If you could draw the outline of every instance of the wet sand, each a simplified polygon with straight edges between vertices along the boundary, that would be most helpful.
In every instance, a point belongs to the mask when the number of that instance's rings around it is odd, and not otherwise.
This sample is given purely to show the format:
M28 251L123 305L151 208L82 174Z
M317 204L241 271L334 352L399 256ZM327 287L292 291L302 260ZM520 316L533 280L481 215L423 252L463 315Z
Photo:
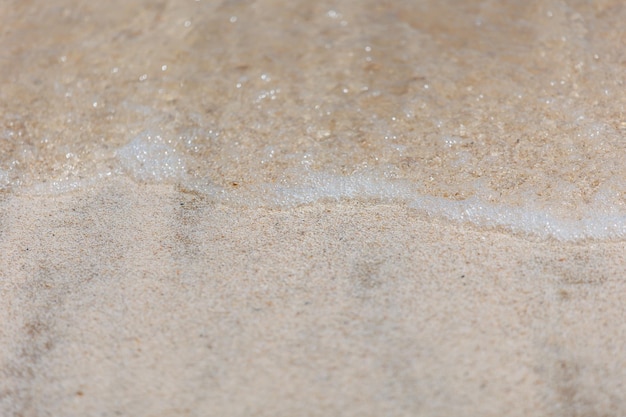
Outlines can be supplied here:
M2 202L0 263L2 275L0 407L4 415L166 415L355 415L621 415L626 409L623 393L626 368L624 300L625 243L564 244L553 241L533 242L501 233L480 231L423 218L401 205L374 205L355 202L316 204L288 210L238 209L208 201L203 196L160 185L143 185L120 179L90 190L53 197L8 197Z
M43 4L12 0L0 5L0 379L0 416L626 416L626 255L625 120L623 24L626 10L621 1L469 2L446 1L224 2L56 0Z

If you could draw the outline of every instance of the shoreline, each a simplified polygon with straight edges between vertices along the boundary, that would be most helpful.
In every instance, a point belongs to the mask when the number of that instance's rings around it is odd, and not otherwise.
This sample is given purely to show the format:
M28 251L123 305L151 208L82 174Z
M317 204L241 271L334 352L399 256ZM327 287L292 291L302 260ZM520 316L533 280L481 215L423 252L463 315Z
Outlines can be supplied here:
M103 172L89 179L82 179L78 182L69 181L42 183L16 190L4 190L7 196L52 198L66 194L88 192L92 189L107 187L107 183L131 181L138 187L169 187L179 192L192 194L212 204L223 204L235 208L281 210L290 210L316 204L399 205L413 211L415 216L430 221L449 221L463 228L470 228L480 231L485 230L507 234L526 240L537 241L553 241L579 244L626 241L626 217L618 213L605 213L591 206L585 207L586 211L603 213L599 216L557 217L550 210L525 206L514 206L486 201L475 195L462 199L451 199L420 193L417 187L404 180L382 180L368 175L358 174L337 176L321 172L312 174L293 185L273 184L261 184L251 187L243 187L237 182L230 189L209 183L201 183L182 178L163 182L145 181L132 178L122 172Z

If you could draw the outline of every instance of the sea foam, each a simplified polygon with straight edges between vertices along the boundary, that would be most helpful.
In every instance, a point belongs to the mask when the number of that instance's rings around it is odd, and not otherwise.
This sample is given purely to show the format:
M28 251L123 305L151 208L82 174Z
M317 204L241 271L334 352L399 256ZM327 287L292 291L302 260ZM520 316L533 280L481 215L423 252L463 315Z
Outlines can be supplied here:
M553 238L563 241L579 241L587 239L613 240L626 238L626 214L616 211L602 211L593 206L589 207L585 216L577 219L560 218L530 203L517 207L488 202L476 196L461 200L453 200L420 193L418 185L405 180L394 180L382 178L373 173L363 173L345 176L319 172L303 174L295 184L260 184L245 190L228 190L211 185L203 187L195 185L194 189L225 201L239 205L259 207L289 208L324 201L364 200L373 203L395 203L404 204L411 209L424 213L434 218L444 218L455 222L477 226L483 229L508 231L518 235L542 238Z
M381 7L373 0L366 0L362 7L345 8L341 21L328 16L332 4L323 2L303 12L299 5L279 9L250 7L244 2L216 8L214 2L193 2L160 11L157 17L129 21L122 11L115 25L108 13L82 11L94 19L76 19L68 26L65 16L47 7L46 41L32 33L32 25L13 26L12 35L0 39L0 51L12 51L17 38L26 54L12 55L0 77L4 107L0 106L0 187L3 193L52 195L86 189L110 178L126 176L140 183L162 183L200 191L211 199L236 206L287 208L324 201L363 200L369 204L394 203L441 219L514 233L563 240L626 239L626 131L624 87L621 22L626 21L626 9L607 4L550 1L550 7L524 7L517 2L493 2L479 7L473 2L456 2L454 7L440 7L443 2L398 0ZM93 11L103 8L93 1Z
M181 178L185 175L186 171L185 163L183 157L179 155L175 148L171 147L171 142L163 138L162 134L151 132L143 132L123 147L119 149L116 153L117 158L122 169L137 180L146 181L166 182L172 180Z

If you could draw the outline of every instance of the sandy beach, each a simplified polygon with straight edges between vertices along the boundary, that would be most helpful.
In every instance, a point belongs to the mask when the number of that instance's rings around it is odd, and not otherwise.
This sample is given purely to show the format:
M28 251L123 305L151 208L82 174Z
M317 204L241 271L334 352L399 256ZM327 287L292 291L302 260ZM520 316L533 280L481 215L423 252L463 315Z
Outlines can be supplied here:
M11 0L0 4L0 416L495 416L626 416L626 118L623 24L626 8L620 1L471 2L416 0L380 1L109 1L56 0L44 3Z
M5 199L2 204L2 357L1 404L3 415L166 415L486 415L621 415L626 408L623 396L626 364L624 308L624 243L561 244L556 242L532 242L500 233L479 231L423 218L398 205L373 205L356 202L313 205L290 210L238 209L207 202L201 197L165 186L147 186L121 180L87 191L55 197Z

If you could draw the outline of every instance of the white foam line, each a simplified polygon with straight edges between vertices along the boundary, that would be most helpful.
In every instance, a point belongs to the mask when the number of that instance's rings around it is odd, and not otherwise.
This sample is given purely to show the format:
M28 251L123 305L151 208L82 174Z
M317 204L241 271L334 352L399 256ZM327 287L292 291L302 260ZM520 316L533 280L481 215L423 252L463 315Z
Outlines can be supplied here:
M517 233L531 234L543 237L553 237L559 240L568 241L582 240L587 238L598 239L623 239L626 235L626 216L610 216L594 218L589 217L578 220L559 219L544 211L530 209L525 207L513 207L484 202L475 197L461 201L451 201L440 197L424 196L417 196L407 201L409 206L416 209L425 211L432 215L440 215L452 220L462 222L468 222L480 226L490 228L501 227Z
M419 193L416 185L404 180L386 180L373 173L342 176L324 173L310 173L305 175L295 184L264 184L234 191L225 189L212 184L203 184L189 179L181 185L221 200L246 206L269 207L291 207L315 203L322 200L365 199L392 202L402 202L414 209L435 217L442 217L456 222L467 223L490 229L501 228L519 234L536 236L542 238L555 238L562 241L580 241L585 239L610 240L626 240L626 214L621 213L601 215L574 220L558 218L545 211L528 207L516 207L486 202L475 197L459 201ZM44 183L14 191L18 194L57 194L83 188L101 180L130 173L120 170L102 172L83 180Z
M586 239L626 239L626 215L622 214L587 217L578 220L560 219L544 211L527 207L514 207L486 202L474 197L459 201L448 200L444 198L420 194L416 187L405 181L397 180L384 180L368 175L337 176L326 174L311 174L294 185L284 185L266 184L251 192L258 195L252 205L287 207L313 203L325 199L339 200L360 198L390 201L402 201L412 208L427 213L432 216L439 216L458 222L469 223L490 229L501 228L517 233L542 237L551 237L564 241L576 241ZM243 202L248 199L240 195L234 199Z
M28 186L18 186L10 189L16 195L45 196L51 196L63 194L87 188L94 186L103 180L111 177L115 174L119 174L119 172L108 170L101 170L87 177L82 178L69 178L36 183Z

